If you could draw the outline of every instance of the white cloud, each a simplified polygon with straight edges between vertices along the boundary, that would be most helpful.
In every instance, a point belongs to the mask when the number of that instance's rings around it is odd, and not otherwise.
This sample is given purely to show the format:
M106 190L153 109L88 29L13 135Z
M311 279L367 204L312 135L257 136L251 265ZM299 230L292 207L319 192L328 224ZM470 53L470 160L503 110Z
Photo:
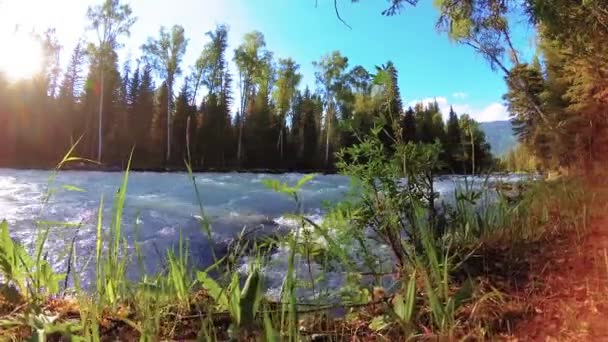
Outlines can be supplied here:
M456 102L450 103L446 97L442 96L435 97L429 97L417 100L412 100L407 102L406 107L413 107L418 103L423 103L425 106L436 101L444 119L446 121L449 115L450 108L451 106L458 115L467 114L479 122L483 122L505 120L509 120L509 115L507 109L503 104L496 102L491 103L484 107L477 107L466 103Z
M509 114L505 105L495 102L487 106L482 111L477 113L473 116L476 120L481 122L488 121L509 120Z
M437 96L439 97L429 97L419 100L420 99L413 100L408 102L407 105L412 107L417 104L422 102L425 106L429 104L434 103L435 101L439 104L440 108L443 105L447 104L448 102L447 98L442 96Z
M462 92L458 91L460 92L454 92L452 95L453 98L458 99L463 99L468 97L468 94L464 92Z

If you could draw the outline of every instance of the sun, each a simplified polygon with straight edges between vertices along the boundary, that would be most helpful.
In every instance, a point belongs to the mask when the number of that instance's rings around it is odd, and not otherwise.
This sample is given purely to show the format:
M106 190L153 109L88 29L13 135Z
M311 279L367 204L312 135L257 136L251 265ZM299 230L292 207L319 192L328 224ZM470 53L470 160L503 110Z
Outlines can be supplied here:
M42 58L42 48L40 42L35 39L31 35L18 32L14 32L6 34L0 33L0 44L3 48L3 52L0 55L0 70L13 81L25 79L29 79L41 70Z

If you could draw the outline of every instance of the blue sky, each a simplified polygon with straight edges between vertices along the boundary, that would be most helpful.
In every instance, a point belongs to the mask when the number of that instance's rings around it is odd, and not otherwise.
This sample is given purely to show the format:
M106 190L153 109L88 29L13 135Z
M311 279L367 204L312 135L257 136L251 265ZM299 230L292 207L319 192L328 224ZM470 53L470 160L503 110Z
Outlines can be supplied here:
M123 40L124 46L120 53L122 58L137 58L140 54L139 48L149 36L156 36L160 26L183 25L190 43L184 61L184 70L194 63L207 39L204 34L220 23L230 25L230 60L232 52L246 32L257 29L265 35L268 48L274 52L276 58L291 57L299 63L304 76L302 84L315 88L313 61L334 50L339 50L348 57L350 66L362 65L370 70L391 59L399 71L399 83L404 103L436 99L445 111L452 104L459 113L466 112L481 121L507 119L507 114L500 98L506 89L501 73L492 71L487 63L470 48L457 45L435 30L435 22L438 15L430 0L424 0L415 8L409 7L396 17L384 17L379 14L388 4L382 0L367 0L352 5L349 0L339 0L341 17L353 28L348 28L336 18L332 0L131 0L130 3L138 20L132 29L131 37ZM0 35L14 29L16 23L23 29L41 31L47 27L55 27L64 48L62 56L65 61L78 38L85 36L87 6L100 2L89 0L0 0ZM517 28L518 47L525 51L532 50L533 29L522 27Z

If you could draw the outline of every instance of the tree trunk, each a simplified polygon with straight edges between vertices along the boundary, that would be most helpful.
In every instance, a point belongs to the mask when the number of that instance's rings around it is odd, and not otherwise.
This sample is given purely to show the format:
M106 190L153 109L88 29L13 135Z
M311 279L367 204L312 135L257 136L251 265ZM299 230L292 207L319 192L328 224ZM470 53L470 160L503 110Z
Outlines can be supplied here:
M167 81L167 85L166 83L167 89L167 139L166 144L167 142L166 153L166 161L165 163L167 167L170 161L171 151L171 97L171 88L170 81Z
M241 116L239 126L238 144L237 149L237 162L239 167L241 166L242 154L242 141L243 121L243 115L241 112Z
M283 138L284 136L283 127L281 124L278 140L278 146L280 157L280 166L284 165L283 164Z
M471 146L472 164L472 173L474 176L476 167L475 154L475 144L474 140L473 131L471 127L469 127L470 134L471 138Z
M104 75L103 66L100 62L101 68L100 79L101 89L100 94L99 111L98 134L98 142L97 161L101 164L102 156L102 150L103 138L102 134L103 114L104 92L105 85L104 84Z
M325 162L325 166L328 167L329 157L329 143L330 139L331 123L331 109L327 111L327 115L326 140Z
M241 85L241 104L240 113L239 132L238 136L237 155L237 163L239 168L241 166L242 158L242 135L244 118L244 114L246 103L246 89L248 88L248 84L244 84L242 79L243 77L241 72L239 75Z

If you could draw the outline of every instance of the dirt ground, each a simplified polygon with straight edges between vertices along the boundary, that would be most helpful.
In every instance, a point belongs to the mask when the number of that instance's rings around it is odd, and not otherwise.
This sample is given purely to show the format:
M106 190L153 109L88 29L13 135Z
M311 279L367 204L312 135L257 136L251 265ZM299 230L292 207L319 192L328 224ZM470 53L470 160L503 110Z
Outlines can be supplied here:
M527 304L532 314L515 325L512 334L504 339L511 341L608 341L608 213L604 207L604 213L600 213L600 218L594 219L587 232L578 234L574 232L556 238L538 250L535 258L531 258L529 274L530 278L526 287L514 295Z

